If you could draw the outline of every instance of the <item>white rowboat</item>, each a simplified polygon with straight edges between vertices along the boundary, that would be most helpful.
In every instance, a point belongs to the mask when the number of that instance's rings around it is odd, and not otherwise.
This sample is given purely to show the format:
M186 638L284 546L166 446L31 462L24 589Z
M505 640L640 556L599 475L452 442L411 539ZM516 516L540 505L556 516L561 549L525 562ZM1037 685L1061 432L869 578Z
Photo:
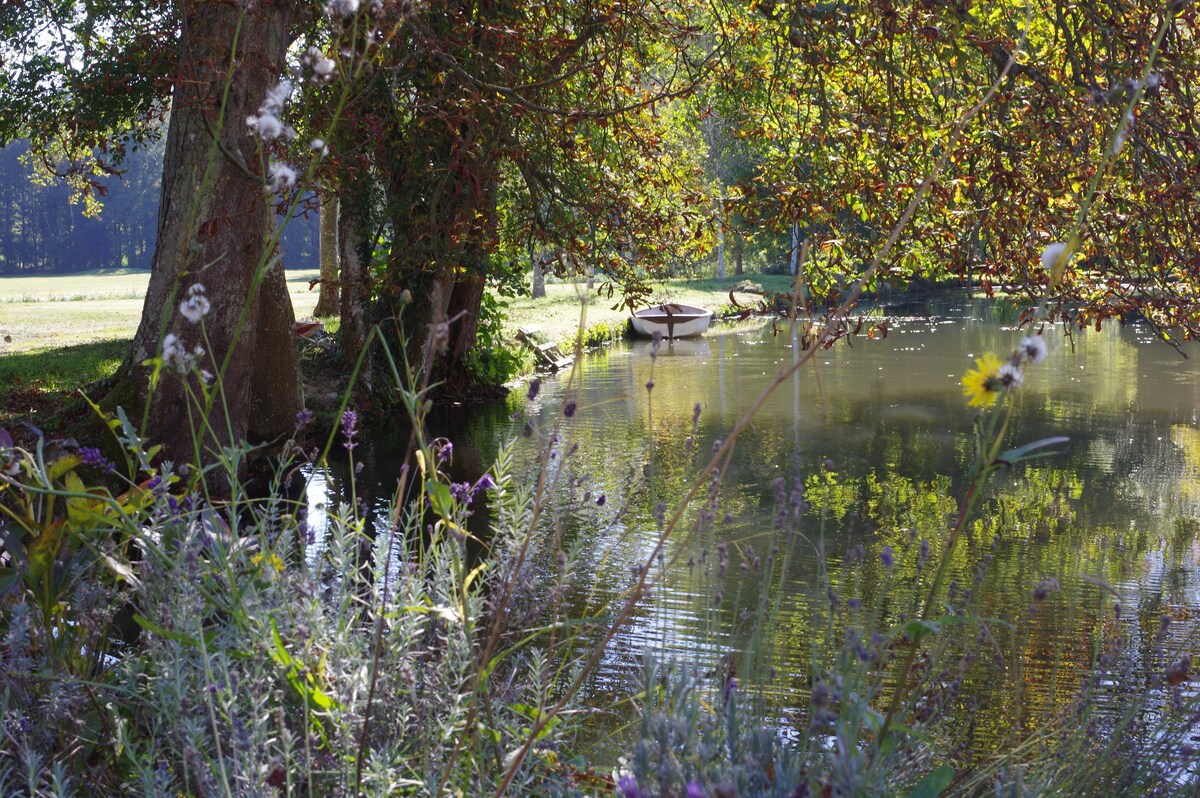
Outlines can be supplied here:
M701 335L707 330L713 318L713 312L700 307L673 303L667 303L635 311L630 318L635 332L645 337L652 337L658 335L664 338L678 338Z

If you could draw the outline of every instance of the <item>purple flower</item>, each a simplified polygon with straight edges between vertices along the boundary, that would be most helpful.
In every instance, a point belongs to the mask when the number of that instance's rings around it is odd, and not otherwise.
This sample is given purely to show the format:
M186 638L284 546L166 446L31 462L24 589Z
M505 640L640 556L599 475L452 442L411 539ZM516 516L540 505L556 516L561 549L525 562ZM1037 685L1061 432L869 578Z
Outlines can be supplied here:
M477 482L472 489L472 496L480 490L491 490L496 488L497 484L491 475L486 472Z
M893 567L894 563L894 558L893 551L891 546L886 546L881 553L880 558L883 565L889 569Z
M638 786L636 778L630 775L620 777L617 782L617 787L624 798L642 798L642 793Z
M147 482L145 486L145 490L154 491L163 485L163 481L161 477L156 475Z
M470 503L472 496L472 491L470 483L465 482L459 483L451 483L449 487L452 498L463 503Z
M539 379L535 378L529 383L527 398L531 401L536 398L540 390L541 384Z
M439 447L436 453L436 458L438 463L443 463L450 460L453 454L453 444L451 441L447 440Z
M689 781L686 787L686 798L706 798L706 794L702 786L697 781Z
M296 413L295 418L295 426L298 431L314 421L315 415L312 411L305 409Z
M596 506L604 506L606 502L606 498L605 494L600 494L596 500Z
M353 449L357 445L354 441L357 433L358 414L353 410L347 410L342 413L341 421L343 434L345 438L344 446L348 451Z
M572 399L567 401L563 409L563 415L567 418L572 418L576 412L577 406L576 400Z
M83 463L83 464L101 471L105 473L112 473L115 469L113 463L103 456L99 449L91 447L81 447L77 452Z

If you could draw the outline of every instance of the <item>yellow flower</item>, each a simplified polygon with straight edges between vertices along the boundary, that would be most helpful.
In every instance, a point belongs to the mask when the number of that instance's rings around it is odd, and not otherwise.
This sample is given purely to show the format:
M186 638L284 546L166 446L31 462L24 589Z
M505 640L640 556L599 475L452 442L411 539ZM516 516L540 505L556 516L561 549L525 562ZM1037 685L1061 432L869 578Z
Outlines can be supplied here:
M976 359L976 368L970 371L962 378L963 392L970 406L990 406L994 404L1003 387L999 374L1002 362L993 355L988 354Z

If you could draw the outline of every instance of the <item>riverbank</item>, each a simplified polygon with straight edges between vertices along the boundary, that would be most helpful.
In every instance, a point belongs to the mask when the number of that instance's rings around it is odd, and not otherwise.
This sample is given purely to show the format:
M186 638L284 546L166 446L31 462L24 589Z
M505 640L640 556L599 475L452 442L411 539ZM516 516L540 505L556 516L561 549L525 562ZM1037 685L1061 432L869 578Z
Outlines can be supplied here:
M149 275L145 272L115 271L0 279L0 391L0 426L11 426L20 421L42 422L54 414L77 388L112 376L137 328ZM538 339L560 344L566 350L572 349L582 321L587 346L622 336L628 310L612 308L620 299L599 298L594 288L589 294L584 284L554 283L547 285L547 297L535 300L529 297L509 298L504 328L507 339L515 342L517 329L538 328ZM650 302L676 301L716 309L730 305L729 291L746 279L766 292L787 291L791 278L786 275L749 275L721 280L671 280L656 285ZM296 318L310 317L318 294L309 290L309 281L317 277L317 270L289 270L287 276ZM753 305L758 302L754 293L738 292L738 303Z
M584 284L559 283L547 285L547 297L536 299L522 297L507 300L508 317L504 327L511 336L519 329L538 328L541 339L562 345L570 345L581 328L585 331L585 342L603 337L610 331L619 332L630 315L628 309L621 307L614 308L621 300L616 294L612 299L597 296L595 288L589 294ZM767 293L784 292L790 289L792 278L788 275L767 275L755 274L719 279L689 280L673 280L657 284L647 303L676 302L704 307L715 310L731 305L730 290L747 281ZM759 299L753 292L739 291L734 294L739 304L756 307ZM587 331L598 331L591 336Z

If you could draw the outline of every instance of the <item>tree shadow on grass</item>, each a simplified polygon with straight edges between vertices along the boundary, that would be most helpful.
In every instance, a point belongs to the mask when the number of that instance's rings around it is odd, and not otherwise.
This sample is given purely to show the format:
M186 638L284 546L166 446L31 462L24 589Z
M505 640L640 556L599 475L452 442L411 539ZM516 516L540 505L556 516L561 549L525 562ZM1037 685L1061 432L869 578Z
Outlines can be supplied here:
M70 419L91 414L80 412L80 401L75 391L111 377L129 350L131 343L130 339L118 339L33 352L5 353L0 359L0 426L11 427L21 422L26 422L58 432L70 424ZM103 387L88 392L99 394L104 392Z

